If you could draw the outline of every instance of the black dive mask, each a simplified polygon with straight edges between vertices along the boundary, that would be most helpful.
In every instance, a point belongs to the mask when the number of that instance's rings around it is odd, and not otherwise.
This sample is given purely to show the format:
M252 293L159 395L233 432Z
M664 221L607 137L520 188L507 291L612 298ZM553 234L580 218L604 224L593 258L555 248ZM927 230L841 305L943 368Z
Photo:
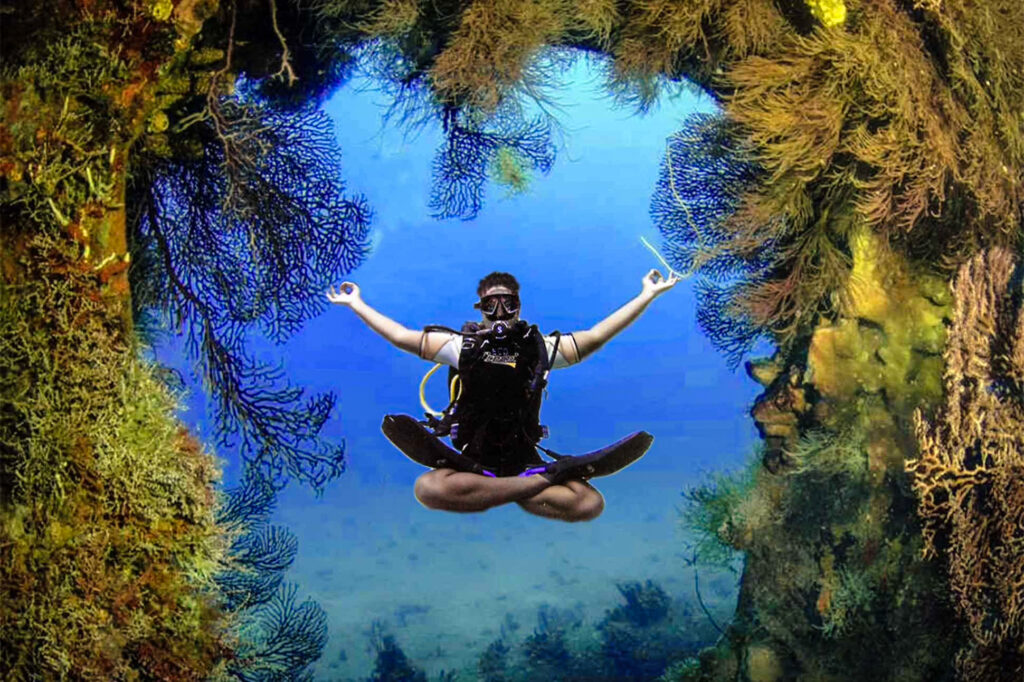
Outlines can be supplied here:
M513 294L496 294L484 297L473 306L478 309L485 315L493 319L507 319L513 317L520 309L520 302L518 296ZM504 314L499 314L499 308L503 310Z

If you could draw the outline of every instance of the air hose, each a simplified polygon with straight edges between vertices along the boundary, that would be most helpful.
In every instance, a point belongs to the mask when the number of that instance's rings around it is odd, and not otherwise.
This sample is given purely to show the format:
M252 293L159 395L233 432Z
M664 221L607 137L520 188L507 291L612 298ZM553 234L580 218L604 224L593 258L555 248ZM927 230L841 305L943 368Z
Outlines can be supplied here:
M427 402L425 396L425 387L428 380L435 371L442 366L442 363L436 363L424 376L421 382L419 390L420 403L426 412L436 417L442 417L444 412L439 412L431 408ZM456 375L452 380L450 384L450 404L456 402L461 395L462 386L460 377ZM456 384L458 384L458 391L456 394Z

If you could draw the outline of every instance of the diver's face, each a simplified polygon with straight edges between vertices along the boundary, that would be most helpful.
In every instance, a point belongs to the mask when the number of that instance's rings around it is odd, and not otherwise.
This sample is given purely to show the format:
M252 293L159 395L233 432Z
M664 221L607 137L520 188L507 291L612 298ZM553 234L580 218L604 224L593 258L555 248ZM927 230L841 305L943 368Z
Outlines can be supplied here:
M511 290L503 286L494 286L487 289L482 295L479 303L474 306L481 310L482 316L482 327L489 329L497 321L513 322L519 319L520 312L518 295L513 294ZM510 313L510 308L515 311Z

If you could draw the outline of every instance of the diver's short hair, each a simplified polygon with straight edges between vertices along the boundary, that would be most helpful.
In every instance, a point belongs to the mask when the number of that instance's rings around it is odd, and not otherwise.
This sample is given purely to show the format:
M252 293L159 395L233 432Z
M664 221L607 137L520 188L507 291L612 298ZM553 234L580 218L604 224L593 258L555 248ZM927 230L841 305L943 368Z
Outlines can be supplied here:
M483 295L486 290L492 287L501 286L508 288L514 294L518 294L519 290L519 284L514 276L508 273L495 271L487 275L479 281L477 292L478 297Z

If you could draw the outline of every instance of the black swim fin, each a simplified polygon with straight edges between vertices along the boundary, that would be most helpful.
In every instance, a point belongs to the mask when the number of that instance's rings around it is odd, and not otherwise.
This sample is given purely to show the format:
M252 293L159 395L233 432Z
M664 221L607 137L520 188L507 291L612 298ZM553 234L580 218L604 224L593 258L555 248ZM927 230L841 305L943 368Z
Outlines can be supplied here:
M653 435L640 430L608 446L586 454L574 456L561 456L555 461L542 466L529 468L519 475L524 476L540 474L552 483L558 484L570 479L586 479L614 474L638 460L647 452L654 440Z
M384 434L400 452L418 464L431 468L451 468L456 470L494 477L493 473L485 469L473 459L447 446L421 423L408 415L385 415L381 429Z

